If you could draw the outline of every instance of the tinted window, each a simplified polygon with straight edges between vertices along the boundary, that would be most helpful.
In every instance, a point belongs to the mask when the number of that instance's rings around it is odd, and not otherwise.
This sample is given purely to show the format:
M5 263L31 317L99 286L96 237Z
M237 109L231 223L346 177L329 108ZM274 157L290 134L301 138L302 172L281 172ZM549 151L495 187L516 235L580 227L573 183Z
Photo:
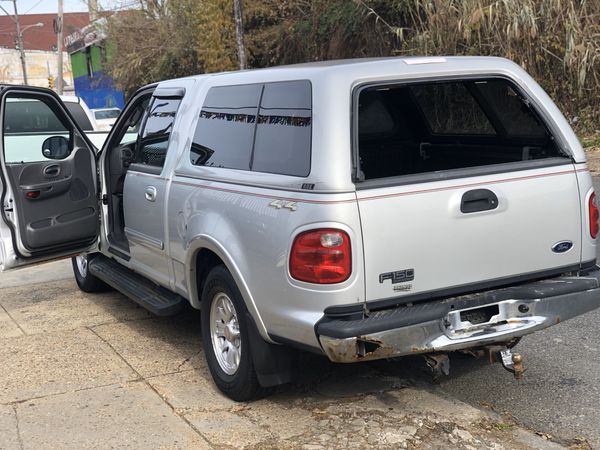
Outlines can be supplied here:
M258 103L262 85L245 85L241 86L215 87L210 89L201 111L197 127L195 132L190 155L192 164L200 166L209 166L249 170Z
M98 110L94 111L94 115L95 119L100 120L117 118L118 117L120 113L120 109L112 109Z
M381 92L373 90L362 93L360 97L360 114L359 131L361 136L389 134L393 132L396 124L385 104L384 99Z
M252 170L298 176L307 176L310 170L311 132L311 84L307 81L273 83L265 85L260 106L255 141Z
M443 81L429 83L374 86L363 89L358 96L358 164L361 170L355 174L358 180L366 180L429 173L432 178L441 176L440 172L444 171L564 157L539 117L518 94L512 83L501 79Z
M464 84L459 82L448 82L444 83L417 85L410 87L424 115L431 131L436 134L495 134L494 129L476 100L469 92Z
M39 100L27 99L9 98L5 104L4 125L4 132L9 134L14 133L40 133L67 132L67 129L48 105Z
M172 99L154 98L147 113L147 117L136 154L135 162L157 167L162 167L165 161L167 152L170 135L172 131L175 118L181 99Z
M151 94L146 94L135 103L133 107L128 111L126 116L120 121L119 128L115 134L119 137L115 138L115 142L118 141L120 146L130 145L136 142L137 138L145 112L149 104L151 98Z
M73 117L77 123L83 131L94 131L90 121L88 116L83 108L80 104L72 102L64 102L66 108Z
M501 121L508 135L521 136L528 136L543 137L546 132L545 128L532 111L528 105L524 103L517 93L509 84L502 80L490 80L476 83L477 88L482 94L489 105L497 111L499 120Z

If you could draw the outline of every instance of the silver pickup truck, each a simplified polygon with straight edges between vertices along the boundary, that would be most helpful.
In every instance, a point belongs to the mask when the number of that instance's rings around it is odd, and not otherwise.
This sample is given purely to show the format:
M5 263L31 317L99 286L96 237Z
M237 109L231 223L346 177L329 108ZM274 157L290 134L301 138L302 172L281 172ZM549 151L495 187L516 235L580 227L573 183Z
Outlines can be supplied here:
M522 372L522 359L510 350L522 337L600 306L600 272L595 264L598 210L585 155L574 133L549 97L520 67L504 59L473 57L350 60L182 78L145 86L132 96L100 151L96 151L55 94L42 88L0 86L2 132L1 175L0 265L5 270L70 256L79 288L89 293L111 286L158 315L175 314L186 303L201 310L204 352L216 385L234 400L249 400L266 388L292 379L297 350L311 351L343 363L426 353L432 369L446 371L448 352L459 351L493 356L518 375Z

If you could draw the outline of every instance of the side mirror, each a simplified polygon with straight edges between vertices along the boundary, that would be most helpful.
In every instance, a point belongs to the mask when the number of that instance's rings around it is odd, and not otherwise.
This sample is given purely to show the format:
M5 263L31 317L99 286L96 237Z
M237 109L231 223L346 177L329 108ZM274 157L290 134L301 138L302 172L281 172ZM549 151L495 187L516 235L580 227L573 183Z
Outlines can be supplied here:
M69 154L69 140L62 136L53 136L46 139L42 144L42 154L45 158L58 160L66 158Z

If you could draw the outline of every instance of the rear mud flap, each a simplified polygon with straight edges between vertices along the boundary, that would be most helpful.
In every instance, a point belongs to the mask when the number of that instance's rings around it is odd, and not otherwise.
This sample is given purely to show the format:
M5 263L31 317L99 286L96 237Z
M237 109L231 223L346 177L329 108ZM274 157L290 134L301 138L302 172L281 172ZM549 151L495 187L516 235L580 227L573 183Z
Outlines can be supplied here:
M247 319L251 353L255 371L259 382L262 387L272 387L288 383L294 380L294 370L297 359L297 352L287 347L266 342L260 334L252 317L247 313Z

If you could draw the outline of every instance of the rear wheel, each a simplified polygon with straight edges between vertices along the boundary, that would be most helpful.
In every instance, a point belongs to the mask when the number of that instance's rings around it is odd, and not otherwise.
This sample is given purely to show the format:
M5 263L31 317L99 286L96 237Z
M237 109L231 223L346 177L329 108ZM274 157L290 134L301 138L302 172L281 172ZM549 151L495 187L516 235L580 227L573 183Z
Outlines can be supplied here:
M78 286L82 291L90 293L104 291L109 289L109 286L94 276L89 273L89 261L93 258L93 254L82 254L72 258L72 263L75 279Z
M253 364L249 340L245 306L240 293L232 277L224 266L216 266L209 274L206 280L202 294L201 311L203 345L209 369L216 385L224 394L236 401L247 401L257 397L262 393Z

